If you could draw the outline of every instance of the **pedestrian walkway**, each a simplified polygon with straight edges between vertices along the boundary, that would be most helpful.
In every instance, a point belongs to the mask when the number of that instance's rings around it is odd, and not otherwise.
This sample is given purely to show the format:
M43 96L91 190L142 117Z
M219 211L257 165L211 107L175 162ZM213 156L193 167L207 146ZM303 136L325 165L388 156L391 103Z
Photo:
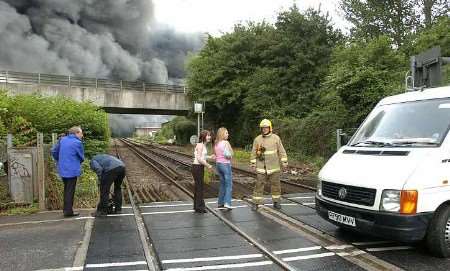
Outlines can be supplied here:
M88 214L92 211L86 210L80 211L80 216L75 218L63 218L61 211L40 213L24 216L0 216L0 270L5 271L31 270L71 268L75 265L82 264L76 262L82 260L82 246L87 226L93 222L93 218Z

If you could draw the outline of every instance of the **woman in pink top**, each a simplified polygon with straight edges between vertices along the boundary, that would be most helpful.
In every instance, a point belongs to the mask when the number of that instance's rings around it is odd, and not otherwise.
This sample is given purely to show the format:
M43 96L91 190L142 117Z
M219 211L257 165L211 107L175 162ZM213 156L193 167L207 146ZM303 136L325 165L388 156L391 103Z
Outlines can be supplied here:
M227 129L222 127L218 130L215 144L214 146L214 150L216 158L216 165L218 174L220 178L220 182L218 202L218 208L224 208L231 209L232 191L232 179L231 160L233 153L230 143L228 141L228 137L229 135Z

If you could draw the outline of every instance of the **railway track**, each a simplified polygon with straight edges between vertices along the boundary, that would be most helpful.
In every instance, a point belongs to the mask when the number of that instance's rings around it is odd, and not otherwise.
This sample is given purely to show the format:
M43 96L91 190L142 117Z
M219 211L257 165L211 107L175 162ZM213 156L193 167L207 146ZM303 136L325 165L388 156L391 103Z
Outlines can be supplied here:
M208 211L227 225L234 231L245 239L262 252L265 256L271 260L280 267L285 270L297 270L286 262L282 260L279 256L275 255L272 251L267 248L263 244L240 229L240 228L220 214L220 212L213 208L207 205L206 207ZM152 167L167 180L171 182L174 186L192 199L193 199L194 195L188 188L183 185L179 183L179 175L166 165L144 153L133 146L125 140L121 141L135 151L137 155L145 161L148 165ZM140 212L133 200L135 192L128 185L127 188L131 201L132 207L135 213L135 216L141 216L143 215L138 213ZM150 248L152 246L149 244L143 244Z
M190 168L192 163L191 164L192 157L187 154L164 148L162 148L152 144L138 143L134 141L127 139L126 142L137 147L142 148L156 156L162 157L171 162L176 163L186 168ZM254 172L234 166L233 167L233 185L239 189L244 191L242 195L235 195L236 198L248 197L252 192L256 175ZM289 194L294 193L311 191L315 191L315 187L309 185L301 184L284 179L281 179L282 189L283 193ZM266 185L265 190L268 194L270 192L270 188Z
M263 206L257 211L272 220L278 224L283 225L298 232L303 236L307 236L325 248L326 247L333 254L343 258L352 263L369 270L395 270L394 266L387 263L360 250L356 247L330 236L313 227L306 225L284 210L277 210L267 206ZM121 142L131 149L148 165L158 172L159 175L172 184L170 189L178 190L177 194L184 194L187 198L192 199L193 197L191 180L185 180L177 167L184 167L185 172L190 165L185 155L185 159L183 159L162 153L161 151L150 151L142 146L128 140L122 140ZM284 270L298 270L286 261L267 247L265 243L260 241L248 234L235 223L227 218L227 213L215 208L210 203L205 206L209 212L216 217L260 251L264 256L272 261L276 265ZM314 208L312 204L305 204L300 200L284 195L282 205ZM128 191L130 199L135 198L135 191L133 191L132 186L128 185ZM134 205L133 208L136 217L142 217L138 206ZM151 250L146 254L153 255L153 259L158 259L157 252ZM241 203L251 206L253 203L249 199L244 199ZM178 165L173 165L167 164L167 160L178 161ZM162 268L162 264L159 260L158 268ZM311 192L308 198L314 198ZM142 237L141 239L146 239L148 243L149 238ZM147 246L152 248L150 242ZM163 154L167 157L162 159ZM313 192L312 188L308 191Z
M133 191L134 200L138 203L143 203L161 201L168 201L183 200L188 198L184 194L180 194L179 191L175 191L171 188L172 184L160 176L158 172L159 168L157 167L148 167L148 163L144 160L147 158L134 149L121 142L116 142L115 146L117 153L122 153L127 166L128 186ZM129 202L126 196L125 197L126 202ZM127 195L127 193L123 194Z

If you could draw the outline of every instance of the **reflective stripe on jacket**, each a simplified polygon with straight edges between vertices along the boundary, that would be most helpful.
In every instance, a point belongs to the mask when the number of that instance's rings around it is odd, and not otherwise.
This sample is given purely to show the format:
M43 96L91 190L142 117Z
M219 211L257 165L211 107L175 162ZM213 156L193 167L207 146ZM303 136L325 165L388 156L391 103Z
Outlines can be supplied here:
M280 138L276 135L272 133L266 136L260 135L254 139L252 151L250 160L251 164L256 164L256 172L259 174L271 174L280 171L280 162L287 165L287 155ZM262 147L264 148L264 152L257 158L257 150Z

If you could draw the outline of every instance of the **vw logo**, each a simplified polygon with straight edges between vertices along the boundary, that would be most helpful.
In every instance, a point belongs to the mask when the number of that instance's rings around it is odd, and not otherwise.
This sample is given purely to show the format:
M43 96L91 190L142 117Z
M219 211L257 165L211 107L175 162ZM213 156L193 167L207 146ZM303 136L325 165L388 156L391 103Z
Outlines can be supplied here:
M347 191L346 188L342 187L344 188L340 188L338 191L338 195L340 199L345 199L347 195Z

